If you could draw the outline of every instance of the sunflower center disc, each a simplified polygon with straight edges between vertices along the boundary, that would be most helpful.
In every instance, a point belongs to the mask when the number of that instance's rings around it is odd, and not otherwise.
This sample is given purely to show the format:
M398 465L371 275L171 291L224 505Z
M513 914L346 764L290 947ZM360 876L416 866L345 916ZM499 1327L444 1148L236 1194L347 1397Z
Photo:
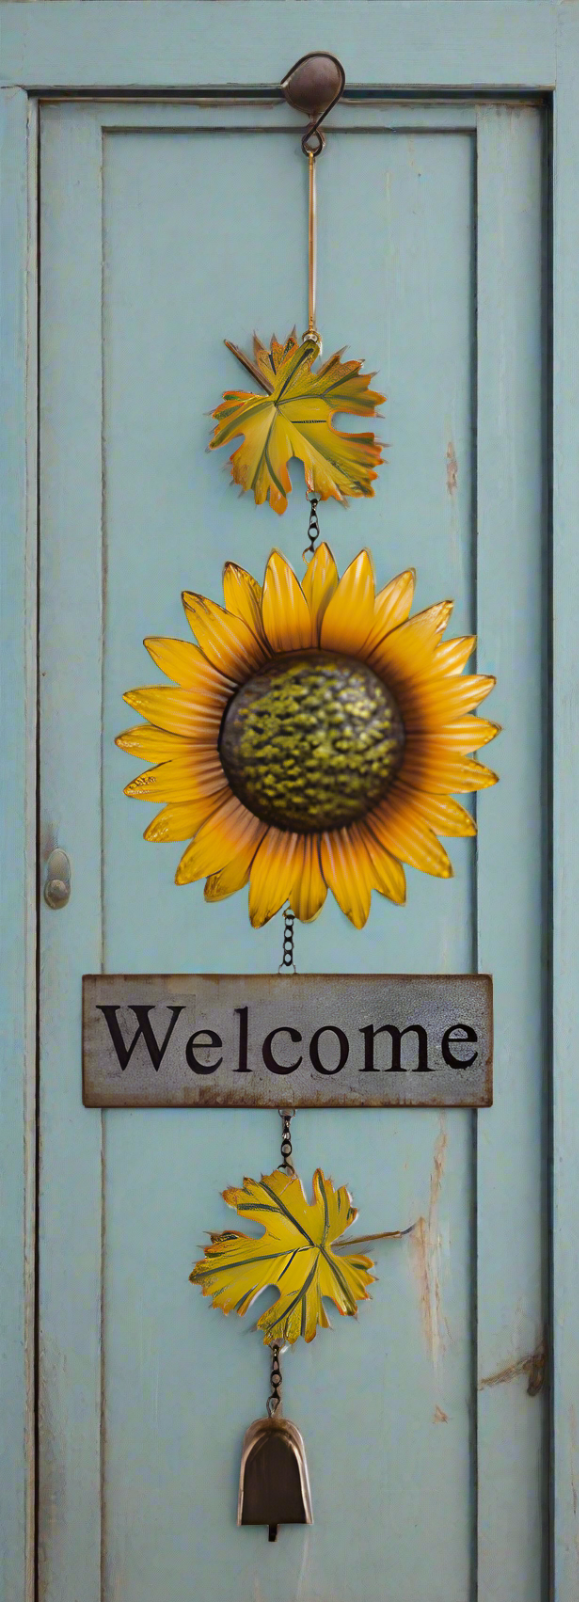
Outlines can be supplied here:
M391 692L366 663L334 652L310 650L281 656L242 686L229 703L221 727L220 752L224 770L234 792L257 817L282 829L309 832L340 827L360 819L386 793L400 764L404 743L404 729L399 711Z

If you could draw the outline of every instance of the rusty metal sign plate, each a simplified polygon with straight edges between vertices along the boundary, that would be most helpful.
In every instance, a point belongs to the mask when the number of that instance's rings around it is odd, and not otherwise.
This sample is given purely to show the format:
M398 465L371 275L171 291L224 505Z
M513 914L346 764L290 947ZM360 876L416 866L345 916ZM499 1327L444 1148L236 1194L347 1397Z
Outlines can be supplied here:
M488 1106L492 1104L492 980L489 976L325 975L306 976L98 975L83 978L83 1097L86 1107L256 1107Z

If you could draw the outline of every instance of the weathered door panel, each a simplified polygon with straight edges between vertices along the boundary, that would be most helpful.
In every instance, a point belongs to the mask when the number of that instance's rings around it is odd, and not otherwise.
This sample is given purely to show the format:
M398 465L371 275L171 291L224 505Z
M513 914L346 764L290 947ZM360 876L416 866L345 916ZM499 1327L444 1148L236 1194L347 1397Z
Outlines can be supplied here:
M114 735L130 721L121 693L152 678L140 640L147 634L187 635L179 592L190 587L218 598L222 563L229 556L258 574L275 543L300 567L307 517L300 469L285 518L236 496L220 458L205 454L211 408L237 376L223 336L240 343L305 326L306 256L305 163L287 110L224 105L54 106L43 111L41 237L41 815L45 855L58 842L72 855L74 896L61 914L42 908L40 1254L40 1574L44 1602L172 1602L208 1594L218 1602L310 1602L466 1602L478 1581L480 1602L541 1602L544 1399L527 1397L525 1376L478 1391L478 1383L534 1351L543 1327L542 1210L542 794L544 706L543 141L541 112L530 106L360 105L339 110L320 168L319 314L326 354L343 344L377 370L388 397L380 432L390 443L372 502L320 508L322 528L343 567L363 544L372 547L379 581L415 563L419 606L454 595L456 633L479 629L479 667L499 675L492 714L506 726L495 756L502 783L479 802L480 842L451 842L456 877L447 884L409 872L408 906L402 912L376 897L367 930L356 934L329 900L319 923L296 930L300 971L493 972L496 986L495 1107L490 1111L300 1112L293 1129L297 1166L307 1180L318 1163L351 1189L368 1231L418 1225L408 1241L380 1246L372 1304L285 1359L285 1405L306 1436L316 1524L284 1530L275 1548L260 1530L235 1528L237 1466L244 1426L263 1409L269 1367L258 1337L206 1306L187 1278L206 1231L227 1219L219 1190L277 1161L280 1120L262 1111L87 1111L80 1104L80 979L82 972L275 972L281 955L280 918L257 935L249 931L245 895L208 910L200 886L177 890L172 882L179 847L152 848L141 840L151 809L126 802L121 790L137 767L113 747Z

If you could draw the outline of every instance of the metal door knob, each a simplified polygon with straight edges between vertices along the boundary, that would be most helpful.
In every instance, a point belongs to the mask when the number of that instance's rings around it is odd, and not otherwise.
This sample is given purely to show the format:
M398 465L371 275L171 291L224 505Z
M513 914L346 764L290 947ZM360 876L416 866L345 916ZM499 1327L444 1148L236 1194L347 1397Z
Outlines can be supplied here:
M70 897L71 885L71 867L70 860L65 852L60 849L56 849L51 852L46 865L46 876L44 890L44 898L46 902L52 909L56 910L66 905Z

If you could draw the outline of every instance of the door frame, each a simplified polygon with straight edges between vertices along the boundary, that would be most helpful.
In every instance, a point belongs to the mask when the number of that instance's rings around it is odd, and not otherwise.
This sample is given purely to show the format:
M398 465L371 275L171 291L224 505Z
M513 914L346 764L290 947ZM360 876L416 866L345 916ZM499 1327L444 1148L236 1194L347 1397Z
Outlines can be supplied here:
M38 103L49 98L152 95L272 97L290 58L322 43L343 59L349 84L379 93L544 96L552 131L552 396L546 397L553 442L551 500L551 625L553 777L547 801L552 827L551 913L545 933L545 960L552 975L552 1079L550 1178L552 1244L550 1396L551 1440L551 1596L554 1602L575 1602L579 1592L578 1429L574 1403L579 1393L579 1251L575 1243L579 1126L573 1095L579 1004L579 855L574 847L574 809L579 791L579 744L575 737L579 544L575 531L579 498L579 232L576 184L579 167L579 13L576 7L529 0L412 0L333 0L285 0L283 62L276 44L280 0L136 0L128 8L113 0L14 0L0 6L0 731L4 809L11 828L0 836L0 1007L3 1047L0 1065L0 1177L3 1199L0 1239L0 1466L1 1472L0 1591L13 1602L34 1602L35 1450L36 999L37 842L36 818L37 253ZM234 58L238 64L235 81L222 68Z

